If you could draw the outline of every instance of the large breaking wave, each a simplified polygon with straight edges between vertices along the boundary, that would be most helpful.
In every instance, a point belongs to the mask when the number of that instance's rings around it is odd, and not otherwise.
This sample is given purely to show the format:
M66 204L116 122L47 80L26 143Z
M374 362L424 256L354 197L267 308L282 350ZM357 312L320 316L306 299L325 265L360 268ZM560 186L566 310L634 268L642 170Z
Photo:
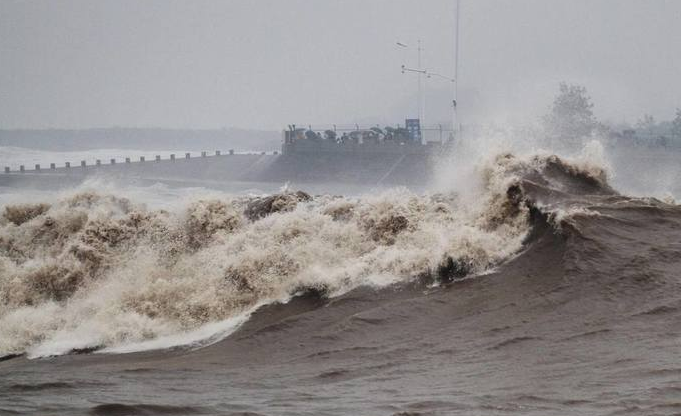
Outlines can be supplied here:
M5 205L0 222L0 356L23 354L33 357L94 350L123 352L190 344L203 345L230 334L261 304L284 302L299 293L310 292L332 297L361 286L381 287L420 279L433 283L487 272L521 251L531 232L533 211L559 200L561 193L611 194L603 168L590 165L570 164L554 156L517 157L504 153L479 169L475 196L463 198L454 193L418 195L403 189L355 198L326 195L314 196L287 190L275 195L255 197L234 196L190 201L178 212L148 209L132 200L106 193L80 192L51 202ZM551 214L558 224L568 214L556 205Z

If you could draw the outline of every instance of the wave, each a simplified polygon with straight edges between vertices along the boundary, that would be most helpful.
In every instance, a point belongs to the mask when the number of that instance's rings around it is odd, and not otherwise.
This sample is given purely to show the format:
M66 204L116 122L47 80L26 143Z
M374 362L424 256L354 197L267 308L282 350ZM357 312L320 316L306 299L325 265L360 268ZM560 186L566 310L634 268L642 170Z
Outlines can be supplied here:
M154 404L136 404L109 403L97 405L91 408L89 413L96 416L100 415L104 416L147 415L181 415L202 414L206 414L206 410L198 407L184 406L156 405Z
M0 356L21 354L36 357L84 351L119 353L184 345L200 346L217 341L234 332L262 304L284 302L302 292L333 298L361 286L380 287L415 281L444 282L487 272L521 252L531 240L536 215L548 218L557 227L570 227L570 216L584 213L575 196L594 195L605 198L617 195L607 182L607 171L594 165L568 162L554 156L518 157L504 153L477 170L481 182L473 202L454 193L418 195L403 189L355 198L326 195L315 196L287 190L268 196L237 196L191 201L179 212L153 209L116 195L82 192L50 202L5 205L0 224Z

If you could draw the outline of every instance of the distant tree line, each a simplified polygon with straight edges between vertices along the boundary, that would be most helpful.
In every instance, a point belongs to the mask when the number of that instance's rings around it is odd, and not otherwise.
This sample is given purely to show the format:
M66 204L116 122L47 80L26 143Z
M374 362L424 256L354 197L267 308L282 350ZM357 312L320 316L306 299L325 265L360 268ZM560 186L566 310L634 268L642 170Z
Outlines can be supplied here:
M681 147L681 109L676 109L675 118L671 121L657 122L652 115L646 114L633 127L625 125L616 127L606 125L597 120L593 112L594 105L584 86L561 83L557 94L548 113L543 117L542 122L546 138L555 146L572 147L579 145L585 139L592 137L607 138L612 142L635 145L662 146L672 146Z

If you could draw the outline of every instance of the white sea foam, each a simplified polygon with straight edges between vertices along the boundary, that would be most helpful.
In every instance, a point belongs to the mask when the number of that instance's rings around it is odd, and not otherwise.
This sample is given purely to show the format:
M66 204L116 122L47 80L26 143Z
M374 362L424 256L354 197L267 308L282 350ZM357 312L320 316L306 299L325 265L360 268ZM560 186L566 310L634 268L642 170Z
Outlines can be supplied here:
M208 346L225 338L230 335L249 319L253 312L268 302L263 301L246 311L221 321L208 323L201 326L195 329L139 342L129 343L107 348L97 351L99 353L111 354L136 352L154 350L165 349L173 347L192 347L194 348Z
M465 201L451 193L417 195L402 188L363 197L308 196L287 190L270 198L203 192L193 198L186 193L160 204L137 188L129 199L120 196L126 192L104 187L99 191L71 191L41 203L4 205L0 225L0 355L25 353L30 357L64 354L76 350L98 349L102 352L118 353L178 346L202 346L232 334L261 304L287 300L298 291L313 289L333 297L360 286L382 287L437 273L446 264L472 274L484 273L519 252L530 227L528 208L508 194L524 169L540 163L535 159L518 159L504 154L479 169L475 202ZM152 195L176 192L165 189L150 189ZM152 201L148 206L138 201Z

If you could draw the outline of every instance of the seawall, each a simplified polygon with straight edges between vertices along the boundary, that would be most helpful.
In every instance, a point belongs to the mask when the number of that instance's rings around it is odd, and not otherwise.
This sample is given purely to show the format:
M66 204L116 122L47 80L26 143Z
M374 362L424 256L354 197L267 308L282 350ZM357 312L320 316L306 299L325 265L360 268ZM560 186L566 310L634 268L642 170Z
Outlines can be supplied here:
M96 176L123 179L137 179L162 182L177 182L190 181L199 184L203 182L249 182L306 183L325 182L355 184L367 186L382 185L423 185L428 181L432 170L432 157L424 154L357 153L352 154L334 153L300 154L249 154L175 155L168 159L141 160L103 160L93 165L72 164L66 168L62 162L49 166L26 166L21 170L0 172L0 186L51 188L60 188L77 185L88 178Z

